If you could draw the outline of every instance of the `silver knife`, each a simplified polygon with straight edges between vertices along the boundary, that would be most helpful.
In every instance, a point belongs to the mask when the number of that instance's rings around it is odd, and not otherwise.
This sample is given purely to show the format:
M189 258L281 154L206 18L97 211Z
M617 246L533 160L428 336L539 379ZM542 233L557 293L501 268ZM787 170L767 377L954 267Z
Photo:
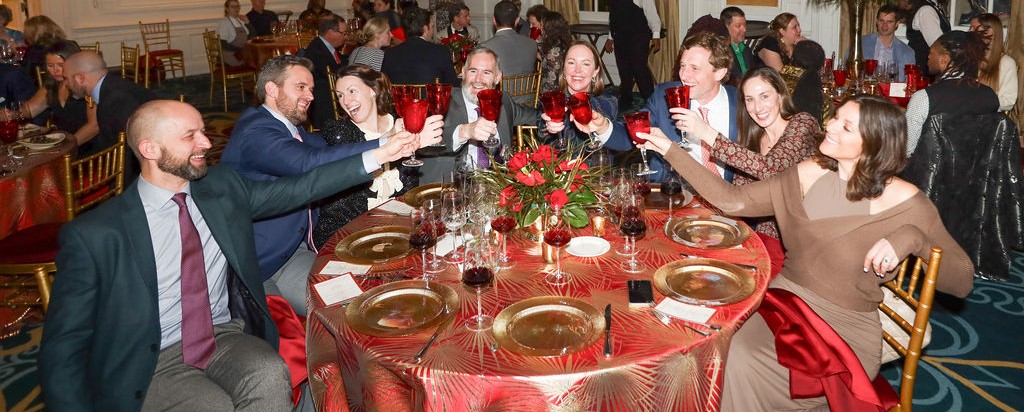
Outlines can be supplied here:
M611 304L607 304L605 310L604 314L605 320L605 331L604 352L604 356L608 357L612 356L611 331L612 326L611 309Z

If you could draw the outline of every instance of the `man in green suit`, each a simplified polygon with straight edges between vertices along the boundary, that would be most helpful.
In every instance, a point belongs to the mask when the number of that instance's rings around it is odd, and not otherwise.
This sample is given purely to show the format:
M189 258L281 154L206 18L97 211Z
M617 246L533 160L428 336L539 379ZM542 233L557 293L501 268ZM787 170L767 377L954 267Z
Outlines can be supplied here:
M120 411L177 409L290 411L289 371L277 353L278 334L267 307L253 241L252 220L280 214L370 179L358 155L327 164L302 175L269 181L248 181L227 167L206 168L205 155L210 146L200 114L188 104L163 100L144 104L128 121L128 143L141 163L141 176L124 193L63 226L55 280L43 338L39 365L42 389L48 409L61 411L78 410ZM375 149L374 156L382 163L410 155L417 147L414 137L406 132L391 138L397 142Z

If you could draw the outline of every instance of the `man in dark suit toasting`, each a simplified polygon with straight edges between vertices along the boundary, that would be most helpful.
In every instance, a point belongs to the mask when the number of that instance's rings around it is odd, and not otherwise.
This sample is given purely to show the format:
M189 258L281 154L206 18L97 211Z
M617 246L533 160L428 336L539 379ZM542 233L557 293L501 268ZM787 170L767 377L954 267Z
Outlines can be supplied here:
M56 275L40 356L40 380L47 407L53 411L80 410L111 411L148 410L228 410L291 411L289 372L275 350L279 334L269 314L253 241L252 220L285 212L370 179L358 155L333 162L301 175L270 181L249 180L224 165L207 169L205 154L212 145L204 133L203 117L188 104L160 99L143 105L128 121L128 143L141 164L141 175L124 193L65 225L61 232ZM391 137L409 142L386 155L392 161L415 150L415 142L407 132Z
M493 89L500 83L502 75L497 55L492 51L483 47L478 47L469 53L462 71L462 87L453 88L448 112L445 118L442 140L445 148L439 153L431 153L430 149L424 150L424 165L421 169L421 183L440 182L443 176L453 171L456 159L469 162L479 167L487 167L487 149L481 144L496 133L501 145L512 145L512 136L517 125L536 124L538 118L536 109L515 103L508 95L503 95L501 110L497 122L490 121L480 116L478 93L483 90Z

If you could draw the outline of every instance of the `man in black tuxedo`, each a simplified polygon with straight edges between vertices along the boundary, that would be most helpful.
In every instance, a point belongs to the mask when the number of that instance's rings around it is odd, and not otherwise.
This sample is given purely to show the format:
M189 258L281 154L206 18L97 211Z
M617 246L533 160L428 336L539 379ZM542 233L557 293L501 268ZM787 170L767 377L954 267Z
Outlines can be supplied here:
M155 98L154 94L146 88L117 76L109 76L109 71L103 58L93 51L80 51L70 56L65 63L64 72L68 87L75 98L91 97L97 106L97 116L100 132L98 136L79 150L79 156L85 156L106 149L118 141L120 133L124 131L129 118L139 106ZM138 173L138 160L129 156L126 160L126 176L132 177Z
M341 17L336 15L320 18L318 25L319 36L313 39L307 47L299 54L313 62L314 94L314 99L309 110L310 123L317 129L322 129L326 121L335 119L331 99L337 98L331 94L331 86L328 81L327 71L336 72L338 68L347 66L349 57L341 55L341 47L347 39L347 25Z
M246 15L253 27L254 31L252 34L258 36L265 36L273 34L273 29L278 22L276 12L264 9L266 0L252 0L252 9Z
M406 41L398 46L390 47L385 53L382 65L382 72L387 75L392 84L420 84L433 83L437 78L441 83L452 84L458 83L450 51L445 47L431 42L435 31L435 23L432 13L426 10L418 8L414 8L404 12L402 16L402 22L406 37Z

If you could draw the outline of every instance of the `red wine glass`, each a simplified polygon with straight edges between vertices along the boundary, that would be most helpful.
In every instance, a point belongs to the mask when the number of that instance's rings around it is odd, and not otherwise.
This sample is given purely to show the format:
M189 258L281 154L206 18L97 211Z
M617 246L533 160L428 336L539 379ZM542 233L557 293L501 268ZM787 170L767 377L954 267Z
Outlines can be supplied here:
M864 63L865 74L869 77L873 76L879 63L878 60L872 59L866 59Z
M678 173L671 169L665 171L662 177L660 188L661 193L668 198L669 214L665 224L668 224L673 218L673 206L676 196L681 194L683 187L682 180Z
M674 108L679 108L690 109L690 86L684 84L680 86L668 88L665 91L665 97L667 106L669 109ZM686 135L686 132L682 132L682 138L679 144L685 150L690 143Z
M488 315L483 314L481 294L483 290L491 286L494 280L496 249L488 237L484 236L472 240L467 244L464 268L462 274L461 280L464 286L475 293L477 304L477 314L465 321L465 327L472 331L483 331L491 328L494 318Z
M836 87L841 87L845 86L847 74L845 69L837 69L833 71L833 76L835 81Z
M547 228L544 234L544 242L549 245L555 248L555 255L556 267L554 271L549 273L544 277L547 283L555 286L559 286L567 284L571 278L570 274L562 271L561 262L561 250L569 243L572 238L572 234L566 221L560 216L561 208L549 204L548 209L549 215L541 218L549 218Z
M628 132L632 140L636 143L641 145L640 150L643 164L643 168L637 174L643 176L650 175L657 172L649 168L647 157L647 148L642 144L646 143L646 139L640 137L637 133L650 133L650 113L645 111L641 111L628 114L624 116L626 123Z
M572 115L577 123L587 125L592 121L594 116L591 106L589 93L585 92L577 92L568 97L568 105ZM590 138L587 144L586 149L593 151L599 149L602 143L598 140L596 131L589 131Z
M502 91L495 89L488 89L479 91L477 94L481 116L488 121L497 122L499 118L502 104ZM496 147L501 143L495 134L482 143L485 147L492 148Z
M421 257L421 274L425 279L429 279L427 268L427 251L436 241L434 231L422 209L414 209L410 211L410 219L411 229L409 239L409 244L412 248L420 251Z
M621 270L631 273L639 273L646 269L647 265L636 260L637 251L636 240L643 237L646 233L647 227L645 219L644 202L643 197L635 196L629 199L623 207L619 227L620 231L625 237L630 246L629 260L623 262L620 266Z
M404 101L402 105L402 116L406 130L413 134L417 134L421 132L424 126L425 121L429 105L427 101L416 98L412 98ZM410 158L403 161L402 164L409 167L418 167L423 165L423 161L415 158L415 151Z
M500 234L500 253L497 264L498 268L503 269L507 269L513 267L515 262L507 252L507 240L508 234L512 232L516 227L517 223L514 216L506 209L502 209L499 213L491 222L491 228Z

